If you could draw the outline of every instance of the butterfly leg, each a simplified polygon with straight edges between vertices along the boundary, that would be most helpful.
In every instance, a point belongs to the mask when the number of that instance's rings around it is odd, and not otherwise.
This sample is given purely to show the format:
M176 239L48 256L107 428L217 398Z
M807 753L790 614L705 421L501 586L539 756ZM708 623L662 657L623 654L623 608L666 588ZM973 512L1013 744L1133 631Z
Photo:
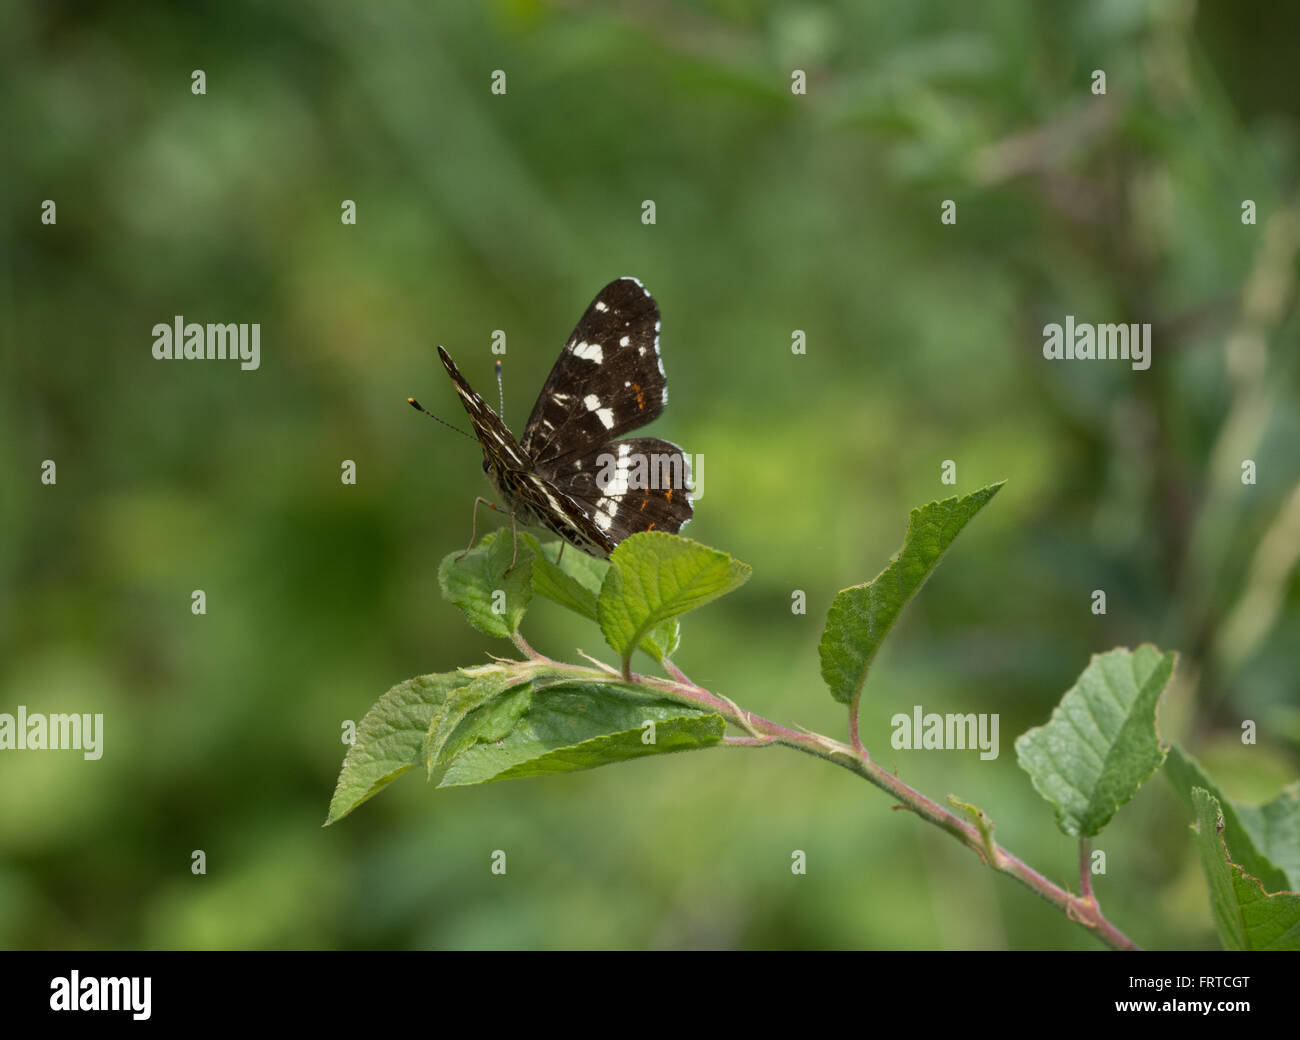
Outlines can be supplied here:
M470 551L474 545L476 537L477 515L477 509L480 504L486 504L491 509L496 510L498 507L490 501L478 495L475 500L472 513L472 520L471 537L466 550L456 557L454 562L458 562L464 558Z
M511 573L517 561L517 533L516 518L514 513L510 513L513 549L511 566L503 572L503 576Z
M559 566L566 544L562 540L557 554L556 565Z

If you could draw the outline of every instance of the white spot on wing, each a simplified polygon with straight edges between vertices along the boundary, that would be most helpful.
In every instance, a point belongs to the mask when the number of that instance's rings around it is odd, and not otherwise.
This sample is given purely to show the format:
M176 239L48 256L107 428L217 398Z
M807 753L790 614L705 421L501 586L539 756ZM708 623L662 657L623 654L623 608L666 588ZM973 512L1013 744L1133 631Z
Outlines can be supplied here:
M599 312L604 312L608 310L607 305L602 301L597 300L595 304L595 309Z
M627 347L630 342L630 337L626 336L622 336L618 344L622 347Z
M603 352L599 344L583 342L576 345L573 349L573 354L577 357L585 359L599 365L603 362Z
M629 472L632 461L629 457L630 445L621 444L613 473L601 488L602 497L597 503L597 508L608 508L611 513L617 513L617 501L622 499L630 489ZM608 459L608 455L602 455L602 460ZM615 507L609 508L612 502ZM598 477L598 485L602 481Z
M584 397L584 403L588 411L595 412L598 418L606 429L611 429L614 424L614 418L612 409L601 407L600 399L594 394L589 394Z

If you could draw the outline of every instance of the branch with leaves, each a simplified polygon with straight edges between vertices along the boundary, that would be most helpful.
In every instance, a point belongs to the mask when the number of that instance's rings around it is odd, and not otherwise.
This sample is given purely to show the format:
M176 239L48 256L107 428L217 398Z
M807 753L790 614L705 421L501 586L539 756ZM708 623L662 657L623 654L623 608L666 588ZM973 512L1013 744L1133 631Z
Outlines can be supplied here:
M512 642L522 656L409 679L384 694L362 721L343 765L326 822L333 824L408 770L419 767L440 788L576 771L636 758L723 745L754 748L782 744L849 770L886 792L897 804L957 838L992 869L1020 881L1112 948L1137 949L1137 944L1106 919L1091 886L1090 841L1165 761L1169 751L1156 732L1156 707L1173 674L1176 656L1148 645L1096 655L1045 725L1025 733L1015 742L1020 764L1055 810L1059 828L1079 841L1079 893L1051 881L993 840L994 824L981 809L950 794L945 808L875 763L859 739L858 714L867 674L884 637L965 526L1001 488L1001 484L913 509L903 546L877 578L836 595L820 645L821 671L833 697L848 707L848 742L773 722L690 680L670 659L680 641L680 617L739 587L752 570L728 555L675 535L647 531L624 540L607 561L569 552L562 567L552 561L558 550L522 533L516 552L507 531L488 534L467 554L448 554L438 570L443 593L477 630ZM1300 898L1292 890L1300 872L1300 801L1296 792L1260 810L1230 804L1191 759L1174 749L1170 778L1192 808L1217 922L1229 948L1300 948ZM618 662L564 663L536 652L519 630L534 595L547 599L596 622ZM630 665L638 648L658 664L664 675L637 674Z

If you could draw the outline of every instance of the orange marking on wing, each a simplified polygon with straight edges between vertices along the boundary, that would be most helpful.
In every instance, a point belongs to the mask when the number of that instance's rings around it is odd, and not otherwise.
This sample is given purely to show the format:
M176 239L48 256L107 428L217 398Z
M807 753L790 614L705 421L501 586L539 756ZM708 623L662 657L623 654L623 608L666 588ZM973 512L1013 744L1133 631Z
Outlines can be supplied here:
M644 511L649 499L648 492L643 499L643 501L639 511Z
M644 410L644 396L640 384L633 383L633 388L637 391L638 410Z
M646 527L646 531L653 530L657 523L653 522Z
M665 495L666 501L671 502L672 494L673 492L671 488L666 490Z

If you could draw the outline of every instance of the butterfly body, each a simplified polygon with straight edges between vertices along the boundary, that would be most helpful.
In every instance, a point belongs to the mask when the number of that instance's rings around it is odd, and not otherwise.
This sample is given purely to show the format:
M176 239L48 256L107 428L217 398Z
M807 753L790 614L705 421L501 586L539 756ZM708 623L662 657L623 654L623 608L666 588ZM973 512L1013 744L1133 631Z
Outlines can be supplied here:
M483 468L505 507L519 523L546 528L590 556L605 557L628 535L644 530L678 531L691 517L689 460L678 446L656 438L618 438L658 417L667 401L666 380L658 350L659 312L654 300L635 278L620 278L606 285L587 308L544 384L520 439L515 438L500 416L469 385L443 347L437 348L483 450Z

